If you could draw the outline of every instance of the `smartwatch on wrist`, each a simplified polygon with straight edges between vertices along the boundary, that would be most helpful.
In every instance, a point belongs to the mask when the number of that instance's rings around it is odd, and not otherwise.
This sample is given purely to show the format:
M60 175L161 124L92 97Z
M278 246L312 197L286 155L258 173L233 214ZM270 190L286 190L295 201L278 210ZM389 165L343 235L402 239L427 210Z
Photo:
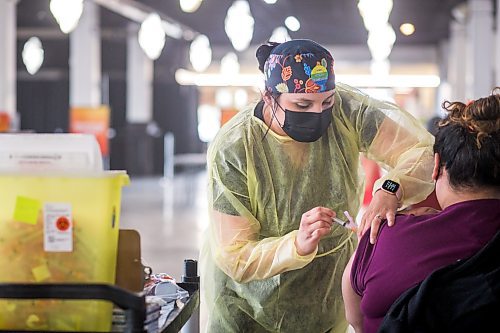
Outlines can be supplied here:
M400 184L394 181L390 180L385 180L379 190L383 190L383 191L396 196L398 202L402 202L401 201L403 195Z

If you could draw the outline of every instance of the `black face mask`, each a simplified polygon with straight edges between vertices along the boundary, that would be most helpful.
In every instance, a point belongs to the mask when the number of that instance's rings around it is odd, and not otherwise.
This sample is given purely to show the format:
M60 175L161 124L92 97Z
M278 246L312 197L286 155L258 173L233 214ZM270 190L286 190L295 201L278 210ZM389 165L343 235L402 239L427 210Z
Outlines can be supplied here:
M332 108L325 109L321 113L307 112L296 112L281 108L285 113L285 117L283 125L281 127L288 136L297 141L302 142L313 142L318 140L327 130L332 120Z

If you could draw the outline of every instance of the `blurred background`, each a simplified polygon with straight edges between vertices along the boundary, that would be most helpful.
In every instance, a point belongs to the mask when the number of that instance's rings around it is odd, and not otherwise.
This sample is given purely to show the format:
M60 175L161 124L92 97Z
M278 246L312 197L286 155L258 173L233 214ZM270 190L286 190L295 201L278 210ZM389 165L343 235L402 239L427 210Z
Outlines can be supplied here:
M337 80L362 89L372 96L397 103L425 125L441 115L440 105L444 99L465 101L487 95L495 85L500 85L500 0L231 0L0 0L0 131L48 133L92 133L98 138L107 168L126 170L132 178L132 184L124 190L121 227L138 229L141 234L144 261L158 272L166 272L179 279L184 258L197 258L201 235L207 223L205 155L208 146L220 127L245 105L260 98L264 83L255 58L256 47L269 40L280 42L291 39L306 38L315 40L328 48L334 56Z

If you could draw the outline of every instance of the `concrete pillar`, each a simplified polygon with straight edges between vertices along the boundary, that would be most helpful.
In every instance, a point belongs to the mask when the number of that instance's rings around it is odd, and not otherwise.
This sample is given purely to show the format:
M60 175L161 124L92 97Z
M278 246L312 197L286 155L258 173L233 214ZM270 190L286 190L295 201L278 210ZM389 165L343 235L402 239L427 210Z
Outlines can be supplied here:
M438 62L439 76L441 80L439 87L437 89L435 98L436 102L435 104L434 115L442 115L441 105L444 100L451 100L451 92L449 80L450 60L451 60L449 55L451 40L444 40L439 43L438 48Z
M450 89L450 94L449 98L453 101L465 101L466 97L466 73L465 69L466 59L466 28L465 24L457 21L452 21L450 24L450 35L449 50L447 54L449 58L448 63L447 79Z
M77 27L70 35L70 106L75 107L96 107L101 105L101 49L99 15L99 9L98 5L90 1L85 1L83 12Z
M7 112L11 119L15 119L17 107L16 104L16 23L16 6L17 0L0 0L0 43L1 47L0 56L0 112Z
M153 61L148 58L140 46L138 40L139 24L129 23L127 42L127 108L126 113L127 125L125 129L125 145L126 167L130 174L143 175L151 175L154 171L155 152L154 148L155 141L149 130L153 115Z
M467 30L467 55L466 78L466 92L467 98L474 99L488 95L492 90L494 78L493 79L494 66L493 55L495 51L494 47L493 24L493 2L490 0L469 0L468 5Z
M152 108L153 92L153 61L148 58L140 46L138 40L138 33L139 25L131 23L128 30L127 49L127 109L126 116L128 123L147 123L152 120L153 112Z

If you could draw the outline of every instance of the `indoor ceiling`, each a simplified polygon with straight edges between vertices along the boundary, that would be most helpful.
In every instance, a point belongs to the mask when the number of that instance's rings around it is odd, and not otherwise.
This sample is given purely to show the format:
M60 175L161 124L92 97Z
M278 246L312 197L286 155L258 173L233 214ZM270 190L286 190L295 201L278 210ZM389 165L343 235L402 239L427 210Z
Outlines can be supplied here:
M274 28L283 25L286 17L292 15L298 18L301 23L301 29L296 32L289 32L292 38L309 38L328 45L353 45L366 44L367 34L358 10L356 0L278 0L276 4L272 5L266 3L262 0L249 0L251 11L255 21L255 26L252 44L258 44L267 40L270 36ZM389 20L396 32L396 45L411 44L436 44L448 36L452 8L464 0L394 0L393 9ZM224 20L227 10L234 0L204 0L198 10L193 13L185 13L180 9L179 0L137 0L141 3L195 30L208 36L212 45L217 46L230 46L230 42L224 30ZM18 4L18 28L58 28L49 10L49 0L21 0ZM119 29L125 27L127 20L103 8L101 12L101 24L106 27ZM416 30L412 36L405 36L399 32L399 26L406 22L414 23ZM135 1L123 1L131 4Z
M355 0L278 0L275 5L268 4L263 0L248 0L255 22L252 44L246 52L239 53L244 62L255 66L254 50L255 46L266 41L276 27L283 25L286 17L292 15L298 18L301 24L299 32L288 32L292 38L309 38L328 46L339 46L338 50L345 47L352 51L345 58L357 61L356 55L364 52L363 59L369 58L369 52L366 46L367 34ZM389 20L396 33L395 51L400 47L411 47L398 59L407 59L408 63L417 63L412 54L434 54L439 43L448 38L450 22L452 18L452 9L465 0L393 0L394 4ZM178 0L108 0L125 4L139 5L144 9L157 11L165 18L169 18L199 33L207 35L213 48L213 60L217 60L228 51L234 50L224 30L224 21L227 11L234 0L204 0L198 10L193 13L186 13L181 10ZM46 56L44 68L67 67L68 47L68 36L61 33L49 9L49 0L20 0L17 7L18 49L22 48L22 44L32 35L39 35L44 45ZM103 43L103 70L113 73L117 70L124 71L125 62L127 26L130 20L103 7L100 11ZM188 55L189 41L169 38L164 51L155 66L164 68L155 75L172 76L177 68L189 66ZM399 30L399 26L407 21L415 25L416 31L412 36L405 36ZM425 64L434 63L435 57L423 56ZM334 50L335 57L342 54Z
M357 7L358 0L278 0L276 4L272 5L266 3L262 0L249 0L250 8L255 20L255 28L252 43L257 44L267 40L270 36L274 28L283 24L286 17L292 15L297 17L301 23L301 30L289 33L292 38L310 38L327 45L351 44L366 44L367 34ZM396 43L407 44L434 44L447 37L452 8L463 1L459 0L395 0L390 18L390 22L395 29L397 34ZM193 13L185 13L181 11L178 0L141 0L141 2L158 10L199 32L206 34L213 45L230 44L224 30L224 20L227 11L233 0L204 0L198 10ZM416 31L413 35L408 37L401 34L398 29L401 23L410 22L416 26Z

